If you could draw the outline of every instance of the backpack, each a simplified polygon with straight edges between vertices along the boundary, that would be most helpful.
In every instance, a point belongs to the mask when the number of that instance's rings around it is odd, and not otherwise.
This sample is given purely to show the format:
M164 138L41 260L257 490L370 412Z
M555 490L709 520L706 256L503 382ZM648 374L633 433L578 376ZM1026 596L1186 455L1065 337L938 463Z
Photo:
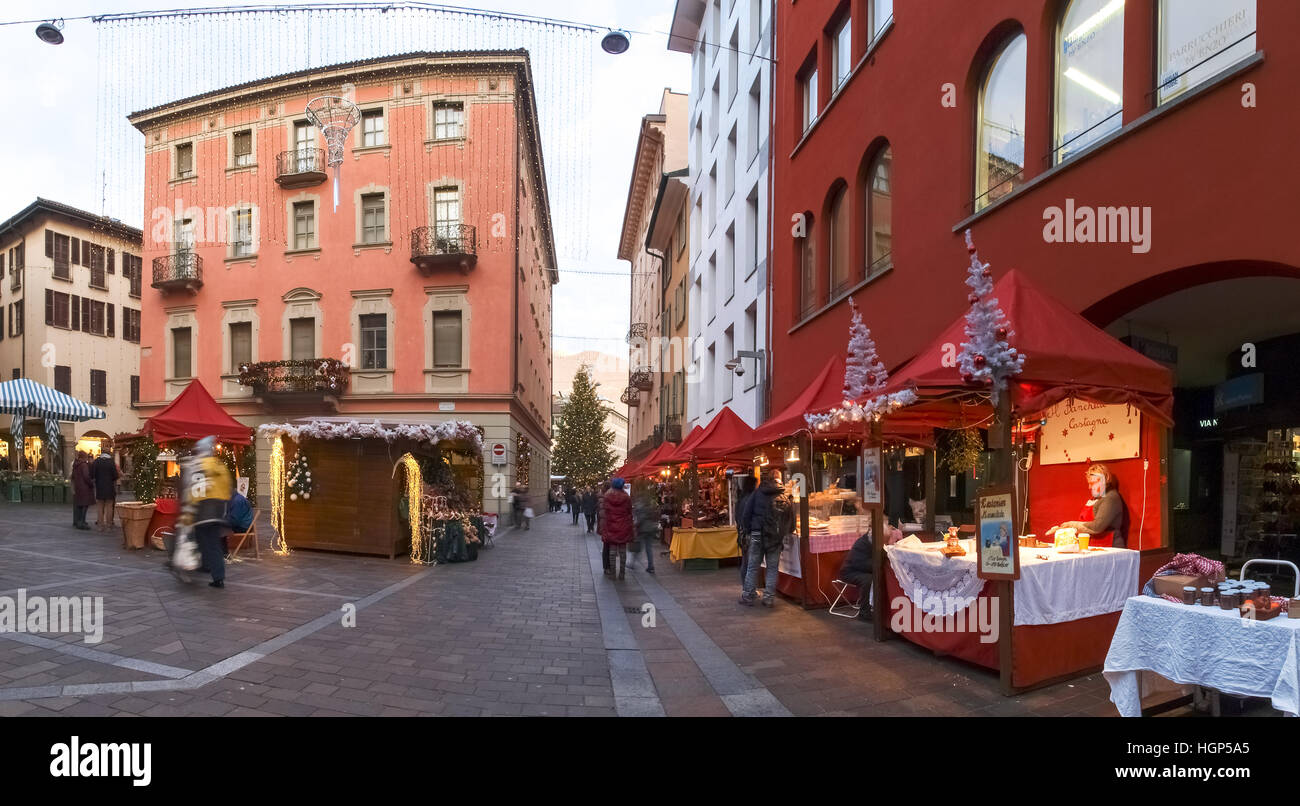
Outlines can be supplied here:
M765 547L770 547L783 542L789 516L792 511L792 506L788 497L783 494L771 495L771 501L764 514L762 526L763 543Z
M228 516L232 529L237 532L245 532L252 526L253 514L251 507L246 497L237 492L230 498L228 509Z

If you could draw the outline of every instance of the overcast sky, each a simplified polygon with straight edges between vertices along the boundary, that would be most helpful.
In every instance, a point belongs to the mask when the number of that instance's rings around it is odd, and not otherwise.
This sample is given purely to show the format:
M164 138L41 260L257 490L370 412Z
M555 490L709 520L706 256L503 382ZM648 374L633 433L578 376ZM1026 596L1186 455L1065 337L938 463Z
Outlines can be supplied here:
M456 5L550 17L650 33L632 35L630 52L612 57L599 49L599 34L589 37L592 76L587 110L591 116L590 141L586 148L588 186L583 244L559 243L561 279L554 296L554 334L557 353L590 349L624 354L628 314L628 263L615 259L640 117L657 111L663 88L685 91L689 88L690 57L665 49L674 0L481 0ZM99 55L97 26L87 19L66 22L64 44L54 48L36 39L33 25L0 26L0 56L11 117L1 136L4 181L0 182L0 221L42 196L99 213L104 207L102 189L96 189L97 152L96 121L103 108L96 87L105 80ZM0 11L0 21L176 8L221 5L220 0L64 0L6 0ZM549 177L553 208L565 209L565 195L574 191L554 172ZM258 33L265 29L269 48L293 47L293 43L277 42L274 16L258 17ZM145 70L129 80L162 81ZM560 155L547 154L548 171L554 171ZM191 51L217 47L217 43L191 43ZM578 274L573 271L618 272L621 276ZM539 80L546 71L534 65Z

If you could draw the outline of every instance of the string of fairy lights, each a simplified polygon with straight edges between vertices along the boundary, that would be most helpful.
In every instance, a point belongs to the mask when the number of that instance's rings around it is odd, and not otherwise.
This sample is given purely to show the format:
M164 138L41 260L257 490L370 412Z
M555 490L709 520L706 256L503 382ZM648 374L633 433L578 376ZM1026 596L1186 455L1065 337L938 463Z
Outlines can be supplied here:
M542 150L532 158L531 172L546 177L557 255L576 262L587 259L590 199L589 153L594 143L589 87L598 28L565 21L408 2L384 6L342 3L301 6L244 6L96 16L96 154L91 167L101 214L129 222L141 221L148 242L157 226L178 218L174 210L142 210L147 142L127 116L183 99L273 77L305 72L310 94L346 95L338 79L314 78L321 68L405 54L527 50ZM233 170L225 147L194 148L194 172L202 176L226 176L226 184L168 182L173 209L228 207L232 197L262 213L256 227L260 239L284 248L291 237L279 187L249 170ZM276 124L289 128L304 112L273 97L254 105L242 97L218 105L189 131L199 144L245 122L254 127L254 153L265 159L258 137L277 137ZM468 87L449 76L431 89L449 98L471 94L476 102L466 106L465 130L493 131L506 122L508 88ZM508 138L491 138L459 152L454 161L432 167L450 176L509 176L498 168L511 163L514 145ZM511 187L481 187L462 195L462 220L480 222L480 232L491 236L491 221ZM388 186L402 182L406 168L425 159L426 146L419 138L392 136L388 138ZM403 126L425 128L426 109L402 102L400 86L383 121L388 132ZM387 222L394 238L428 222L420 205L393 205ZM479 249L506 249L510 238L479 237ZM354 131L349 146L357 148L362 132ZM204 186L222 198L202 198ZM343 167L344 173L356 155L349 154ZM257 165L258 173L275 166Z

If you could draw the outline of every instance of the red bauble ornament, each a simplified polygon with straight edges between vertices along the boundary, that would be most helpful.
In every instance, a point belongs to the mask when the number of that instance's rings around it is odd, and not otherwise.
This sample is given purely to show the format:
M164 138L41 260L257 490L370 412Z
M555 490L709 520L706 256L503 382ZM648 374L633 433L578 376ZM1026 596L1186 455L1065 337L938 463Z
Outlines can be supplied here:
M969 373L965 373L962 377L964 383L969 384L973 384L975 381L975 377Z
M979 296L973 293L968 296L968 300L971 305L976 304L979 300Z
M986 365L986 358L983 354L978 354L974 356L973 362L976 366L982 368Z
M1000 340L1005 341L1008 336L1008 332L1006 328L998 328L995 332L996 338Z
M982 271L982 277L986 279L991 279L991 272L986 269Z

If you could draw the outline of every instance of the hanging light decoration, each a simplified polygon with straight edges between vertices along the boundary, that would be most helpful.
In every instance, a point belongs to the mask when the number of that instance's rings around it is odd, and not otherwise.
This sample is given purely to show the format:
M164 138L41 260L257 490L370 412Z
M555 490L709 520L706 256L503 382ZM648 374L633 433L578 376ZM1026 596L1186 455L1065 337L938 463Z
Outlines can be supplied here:
M411 543L410 556L413 563L426 564L422 562L421 519L420 506L423 487L420 467L416 459L408 452L401 457L398 464L404 467L406 476L406 491L408 502L407 512Z
M272 444L272 449L269 461L269 470L271 481L272 526L276 533L272 548L276 554L285 555L291 553L285 537L284 515L285 495L285 466L283 437L277 435Z

